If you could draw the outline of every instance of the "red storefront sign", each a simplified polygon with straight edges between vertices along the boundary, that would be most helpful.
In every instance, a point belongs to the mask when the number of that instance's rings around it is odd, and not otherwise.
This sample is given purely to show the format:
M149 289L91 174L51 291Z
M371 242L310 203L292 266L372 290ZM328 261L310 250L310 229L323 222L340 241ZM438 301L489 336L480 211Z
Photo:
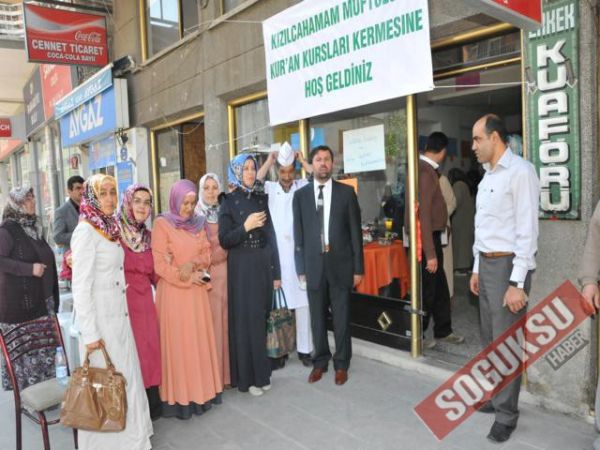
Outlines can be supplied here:
M570 281L566 281L548 296L537 304L515 323L424 400L415 407L415 413L440 441L462 423L480 407L524 371L526 366L532 365L540 358L559 344L593 313L577 289Z
M483 12L503 21L510 23L520 28L531 31L540 27L542 22L542 0L468 0L480 9L483 5Z
M70 93L73 87L72 80L71 67L51 64L42 64L40 67L44 109L44 115L47 120L54 115L54 107L55 103L63 98L66 94Z
M11 122L10 118L0 118L0 137L5 138L10 138L12 135L12 129Z
M108 52L106 26L106 20L104 16L45 7L23 3L26 29L26 39L29 61L76 65L105 66L108 62Z

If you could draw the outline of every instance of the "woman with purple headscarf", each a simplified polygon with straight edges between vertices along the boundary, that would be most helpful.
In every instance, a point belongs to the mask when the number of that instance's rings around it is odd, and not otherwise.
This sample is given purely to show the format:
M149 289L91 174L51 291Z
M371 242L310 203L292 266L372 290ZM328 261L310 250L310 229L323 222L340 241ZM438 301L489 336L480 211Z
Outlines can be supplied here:
M197 198L197 189L195 184L188 180L180 180L173 185L170 192L169 210L156 219L153 230L152 247L155 269L159 279L157 286L156 303L159 318L161 347L162 375L160 390L163 417L176 417L188 420L193 414L200 415L215 403L220 403L223 388L213 326L212 316L208 294L210 279L207 269L210 265L210 244L206 236L204 217L195 213Z

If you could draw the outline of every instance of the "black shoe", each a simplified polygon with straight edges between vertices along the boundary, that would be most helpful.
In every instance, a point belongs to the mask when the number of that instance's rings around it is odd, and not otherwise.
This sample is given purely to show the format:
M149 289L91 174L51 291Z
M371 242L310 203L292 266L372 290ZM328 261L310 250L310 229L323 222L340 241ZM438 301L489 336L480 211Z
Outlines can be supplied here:
M498 443L502 443L508 440L513 432L516 428L516 426L511 426L505 425L495 421L487 437L490 441Z
M302 353L298 352L298 355L299 359L305 367L312 367L312 359L310 354Z
M478 408L478 412L483 413L489 414L490 413L495 413L495 409L491 401L489 401L484 403L479 407Z

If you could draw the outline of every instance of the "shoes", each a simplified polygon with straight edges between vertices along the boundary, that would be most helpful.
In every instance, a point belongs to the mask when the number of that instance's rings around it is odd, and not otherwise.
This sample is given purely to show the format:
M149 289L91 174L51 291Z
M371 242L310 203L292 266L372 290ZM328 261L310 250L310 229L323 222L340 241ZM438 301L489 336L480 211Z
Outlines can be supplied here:
M436 347L436 341L431 339L423 339L423 347L426 349L432 349Z
M260 396L264 393L262 389L258 387L254 386L250 386L249 389L249 393L253 396Z
M512 433L516 428L516 426L511 426L505 425L495 421L487 437L491 442L501 443L507 441L510 437Z
M298 352L298 355L299 359L305 367L311 367L312 365L312 358L310 354L302 353Z
M271 384L267 384L269 385L262 386L261 389L266 392L270 390L272 386Z
M335 372L335 384L337 385L341 385L345 384L348 379L348 377L347 370L343 369L337 369Z
M459 344L464 342L464 337L453 333L450 333L450 334L442 338L436 339L439 341L448 343L453 344Z
M309 376L308 381L310 383L314 383L318 381L322 378L323 373L327 372L327 368L315 368L317 367L313 368Z
M495 413L495 409L491 401L489 401L484 403L476 410L481 413Z

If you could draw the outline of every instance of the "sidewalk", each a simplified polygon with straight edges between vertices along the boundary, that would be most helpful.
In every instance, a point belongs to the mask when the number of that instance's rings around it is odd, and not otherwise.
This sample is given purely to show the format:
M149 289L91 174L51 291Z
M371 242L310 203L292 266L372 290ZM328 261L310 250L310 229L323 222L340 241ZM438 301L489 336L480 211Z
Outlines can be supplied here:
M331 369L320 382L310 385L306 382L309 371L294 358L283 370L274 372L272 390L258 398L232 390L225 392L223 404L215 407L204 415L187 421L172 419L161 419L154 423L155 434L152 441L155 450L228 449L292 450L325 448L332 449L414 449L481 450L590 449L596 433L592 425L566 416L549 413L528 405L522 405L519 426L509 441L503 445L490 443L485 437L493 421L492 415L476 413L442 442L438 442L413 413L414 407L441 383L434 377L356 356L353 360L348 383L341 387L335 386ZM14 415L12 392L0 392L0 449L14 449ZM73 449L71 431L54 425L49 433L53 450ZM24 450L43 449L39 428L24 418Z

